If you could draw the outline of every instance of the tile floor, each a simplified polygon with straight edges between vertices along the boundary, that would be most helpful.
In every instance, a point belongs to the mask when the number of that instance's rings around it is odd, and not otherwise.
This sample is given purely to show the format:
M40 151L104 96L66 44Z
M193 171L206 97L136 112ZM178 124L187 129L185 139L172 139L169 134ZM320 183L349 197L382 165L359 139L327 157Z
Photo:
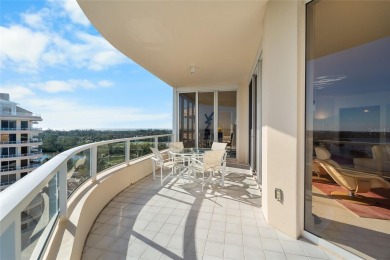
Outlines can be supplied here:
M199 185L180 179L173 179L162 188L159 181L153 181L151 175L141 180L120 193L105 207L96 220L85 243L82 259L183 259L338 259L337 257L320 248L302 240L295 240L274 229L265 222L261 207L261 194L253 177L247 170L235 168L227 168L229 174L226 178L225 189L216 184L210 186L202 193Z

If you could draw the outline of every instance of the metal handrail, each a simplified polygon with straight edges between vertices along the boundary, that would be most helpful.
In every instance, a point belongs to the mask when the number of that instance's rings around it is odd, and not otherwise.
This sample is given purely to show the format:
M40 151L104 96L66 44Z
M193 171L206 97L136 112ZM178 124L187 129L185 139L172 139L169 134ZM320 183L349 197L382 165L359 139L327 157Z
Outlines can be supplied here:
M42 154L42 150L38 150L40 151L35 152L20 154L3 155L0 156L0 158L11 158L24 157L29 156Z
M2 111L1 110L0 115L5 116L20 116L37 117L41 117L41 115L40 114L36 114L23 112L13 112L15 113Z
M40 138L39 140L35 140L19 141L4 141L0 142L0 144L22 144L35 143L39 143L43 141Z
M16 171L28 169L31 169L39 167L42 164L32 164L28 166L18 167L19 168L13 167L3 167L1 168L1 172Z
M42 128L0 128L1 131L42 131Z
M33 171L33 174L28 174L24 177L0 193L0 204L2 209L0 212L0 240L5 241L13 241L8 245L14 245L13 248L0 249L0 258L5 259L10 255L17 259L21 258L21 250L19 246L21 243L21 236L17 235L20 230L20 215L29 204L32 198L38 195L55 176L57 177L59 187L57 188L58 194L58 209L55 216L66 217L67 215L68 199L67 188L67 162L75 155L87 151L90 153L91 167L89 179L96 178L97 170L97 148L104 145L119 143L125 143L126 150L125 155L125 161L117 164L128 164L130 160L130 149L131 141L146 139L153 139L152 143L156 148L158 145L158 138L165 137L169 137L173 138L174 134L160 135L137 137L103 141L79 146L65 151L57 155ZM33 251L33 256L41 251L45 246L44 242L51 235L51 231L45 231L37 244L41 244ZM50 223L54 223L55 219L51 218Z

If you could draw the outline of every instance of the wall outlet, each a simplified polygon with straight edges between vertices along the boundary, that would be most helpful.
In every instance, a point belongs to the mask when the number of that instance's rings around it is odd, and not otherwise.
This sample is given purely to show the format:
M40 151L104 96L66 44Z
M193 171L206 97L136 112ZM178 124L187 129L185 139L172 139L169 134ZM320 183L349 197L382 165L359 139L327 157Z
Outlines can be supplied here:
M280 202L283 203L283 191L281 189L277 188L275 188L275 199Z

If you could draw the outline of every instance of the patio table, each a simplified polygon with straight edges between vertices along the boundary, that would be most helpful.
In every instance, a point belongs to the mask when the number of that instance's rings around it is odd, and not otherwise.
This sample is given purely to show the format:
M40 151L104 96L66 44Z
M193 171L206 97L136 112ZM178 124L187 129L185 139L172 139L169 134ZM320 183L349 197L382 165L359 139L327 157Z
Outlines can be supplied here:
M183 161L183 172L181 173L188 173L191 177L191 159L194 158L201 159L203 155L206 151L211 151L211 149L209 148L185 148L181 150L176 150L168 151L174 156L180 157ZM221 177L221 186L224 187L224 178L226 174L226 160L223 160L222 164ZM192 176L193 179L196 179L196 176Z

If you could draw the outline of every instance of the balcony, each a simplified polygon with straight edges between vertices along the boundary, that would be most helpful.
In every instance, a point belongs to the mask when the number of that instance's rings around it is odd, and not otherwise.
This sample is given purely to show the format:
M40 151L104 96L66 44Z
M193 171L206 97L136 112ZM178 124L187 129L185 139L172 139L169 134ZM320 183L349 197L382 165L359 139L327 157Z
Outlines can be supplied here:
M4 132L12 132L19 131L17 132L21 131L24 132L24 131L28 132L26 131L42 131L42 128L1 128L0 130Z
M36 139L38 140L32 140L14 141L4 141L0 142L0 147L15 147L20 146L20 144L26 145L29 146L35 146L42 145L42 140Z
M211 257L253 258L276 257L314 257L328 259L328 254L321 249L306 242L292 239L274 229L265 222L261 207L261 193L251 173L243 169L229 168L224 189L215 183L202 193L199 186L185 180L173 179L161 188L159 181L154 181L151 176L152 168L150 157L150 147L156 147L160 150L165 150L173 135L162 135L105 141L81 146L66 151L58 155L2 192L0 199L2 210L0 214L0 252L2 259L38 258L53 259L86 259L102 257L108 259L131 257L142 258L196 259ZM40 195L43 199L42 211L27 228L21 229L26 217L24 213L33 199Z
M42 150L36 150L38 151L28 153L18 154L14 154L0 155L0 159L16 158L23 157L36 157L42 155Z
M31 170L39 167L42 164L29 164L31 165L20 167L1 167L1 172L18 171Z
M41 115L37 114L30 113L24 112L13 112L5 111L1 111L0 114L0 116L5 117L16 117L14 116L21 117L26 117L41 118Z

